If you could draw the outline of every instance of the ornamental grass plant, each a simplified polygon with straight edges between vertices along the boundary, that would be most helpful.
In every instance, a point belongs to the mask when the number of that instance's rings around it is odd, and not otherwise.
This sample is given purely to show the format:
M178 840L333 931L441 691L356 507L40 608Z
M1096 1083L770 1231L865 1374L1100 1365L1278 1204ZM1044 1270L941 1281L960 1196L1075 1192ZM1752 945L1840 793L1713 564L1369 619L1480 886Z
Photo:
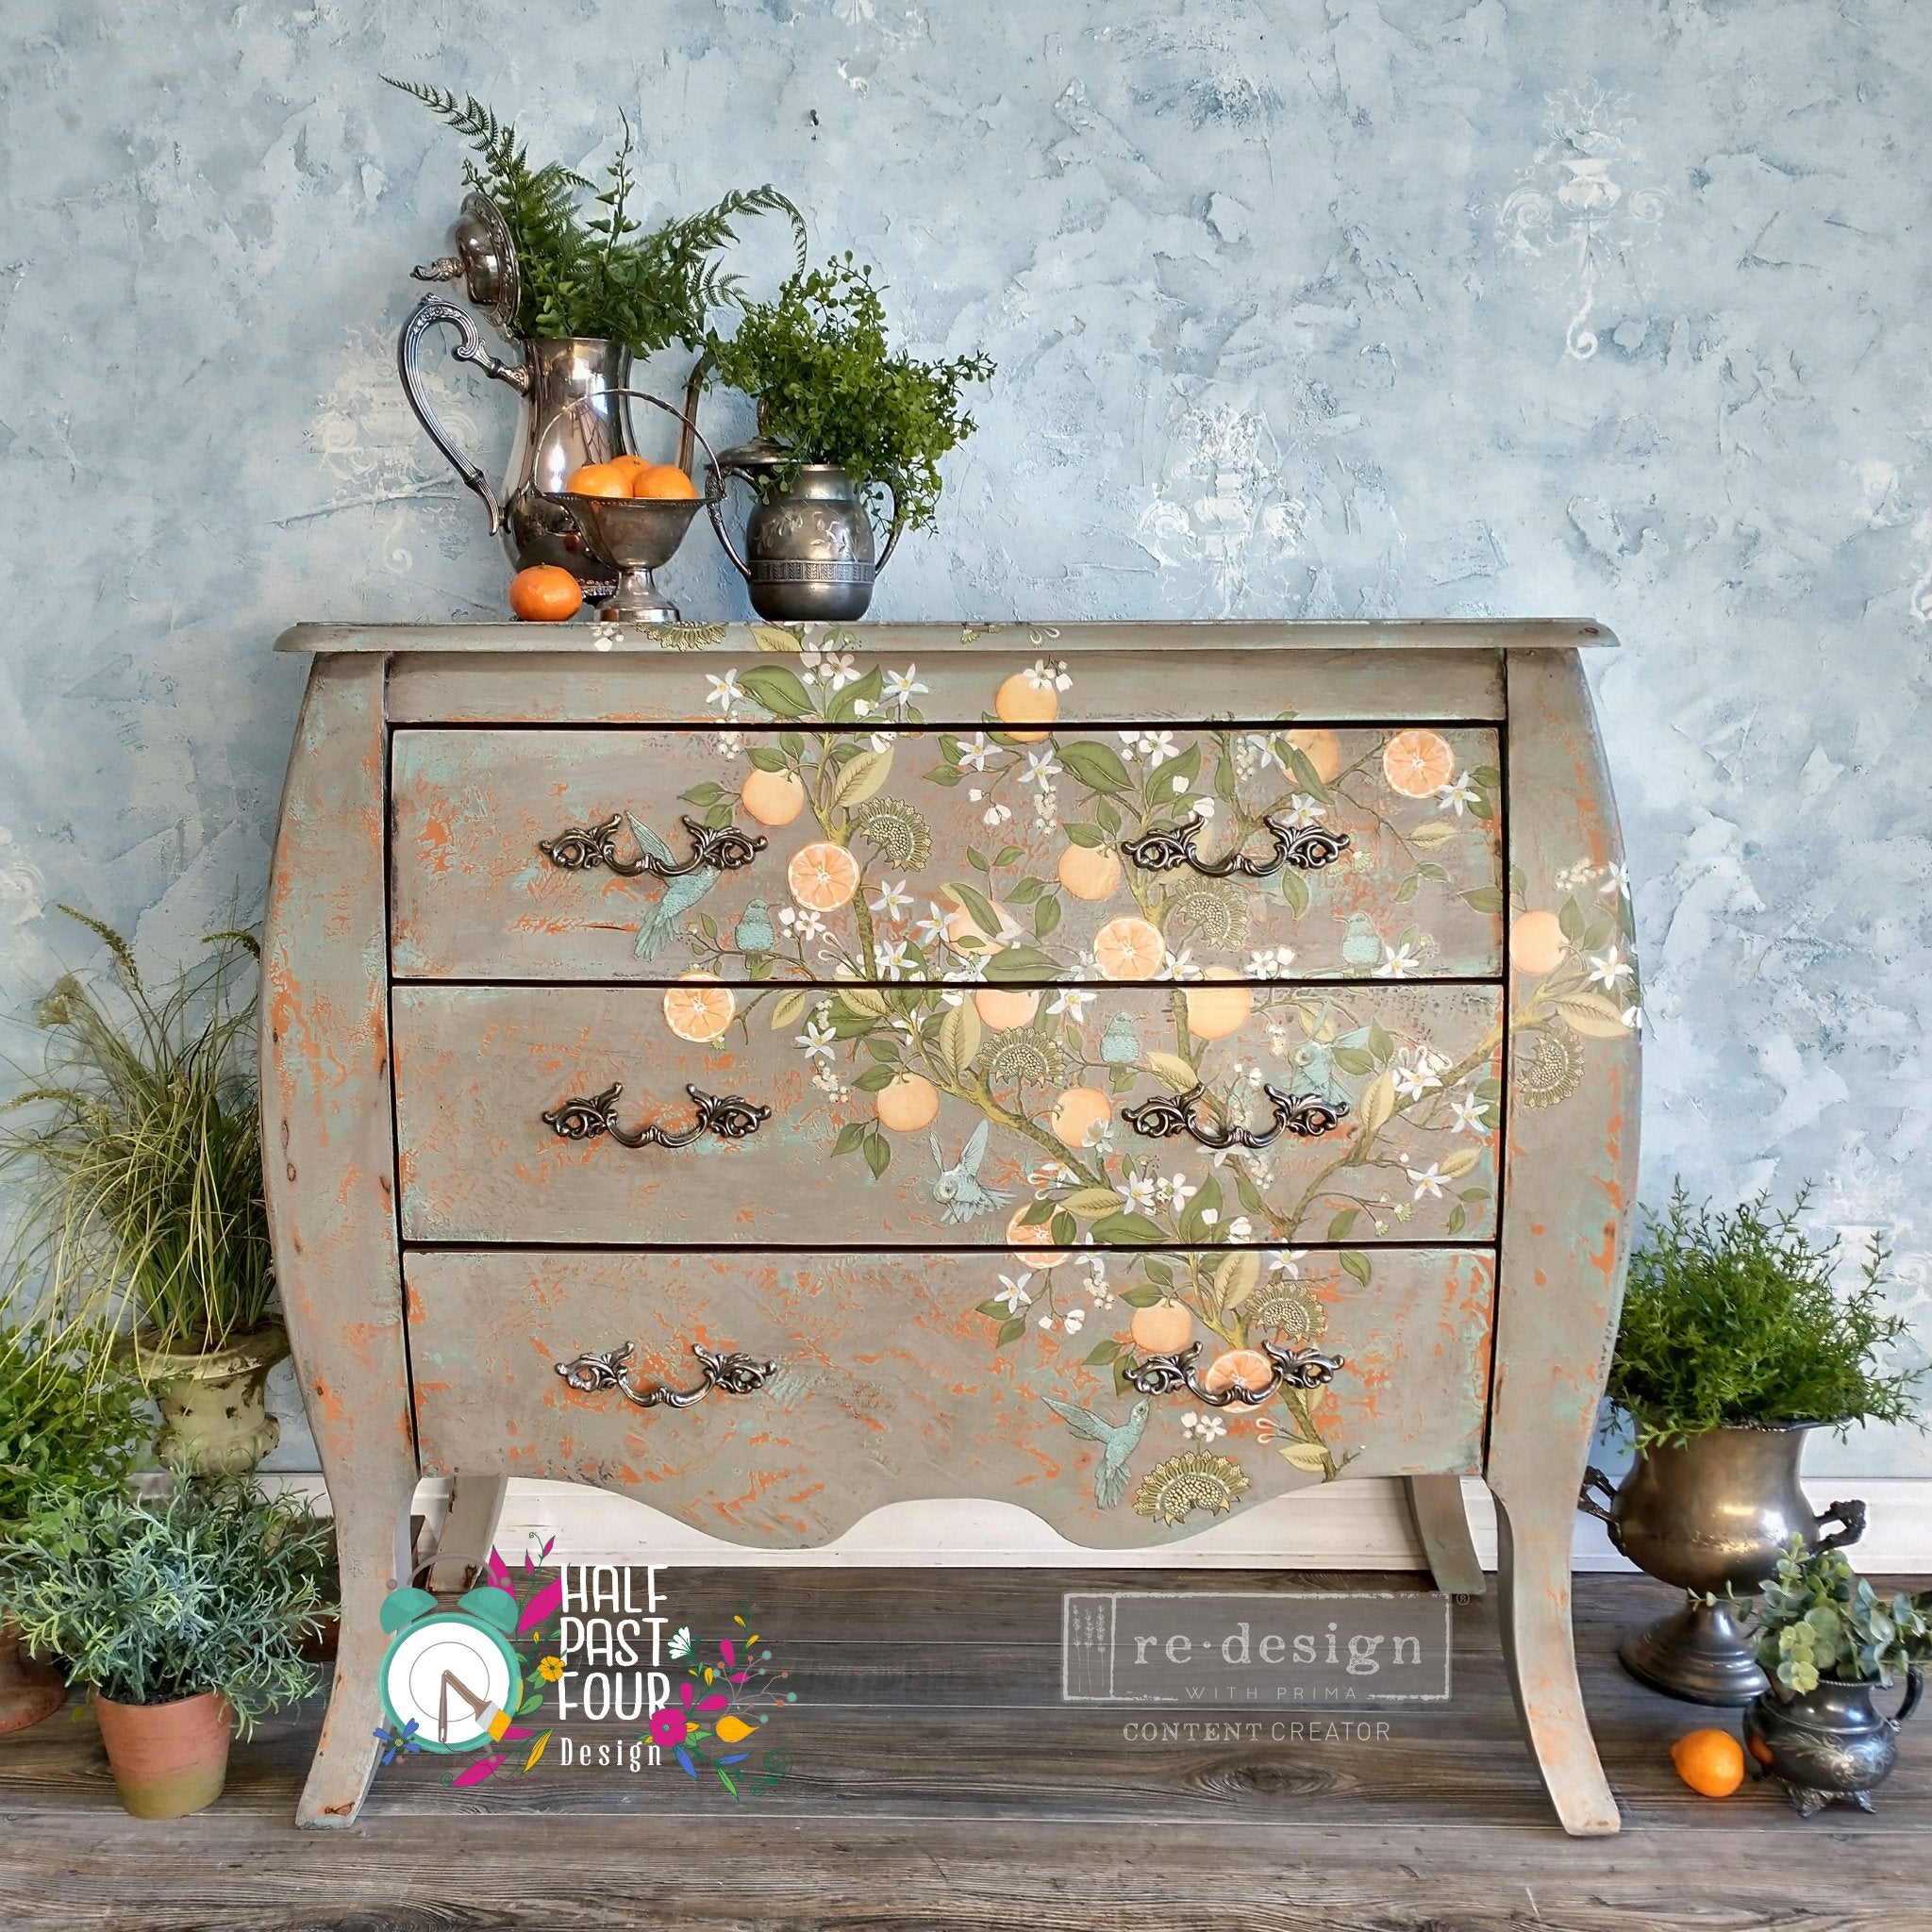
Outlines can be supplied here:
M33 1310L44 1333L104 1357L117 1325L131 1326L137 1346L166 1353L207 1353L262 1325L274 1307L274 1279L262 1180L255 1049L258 944L240 930L209 935L202 957L158 990L148 987L125 939L102 923L62 907L108 947L111 974L104 988L63 974L36 1010L44 1043L41 1069L0 1108L0 1181L13 1192L20 1220L9 1256L13 1303Z
M1887 1253L1874 1239L1855 1286L1839 1288L1840 1241L1817 1244L1801 1226L1808 1197L1802 1190L1790 1207L1774 1212L1762 1193L1727 1211L1692 1204L1680 1182L1662 1215L1652 1213L1631 1259L1622 1321L1606 1392L1635 1431L1639 1448L1682 1442L1719 1427L1826 1424L1842 1434L1852 1424L1913 1422L1910 1394L1925 1369L1893 1364L1890 1356L1910 1334L1905 1317L1886 1307L1882 1285Z

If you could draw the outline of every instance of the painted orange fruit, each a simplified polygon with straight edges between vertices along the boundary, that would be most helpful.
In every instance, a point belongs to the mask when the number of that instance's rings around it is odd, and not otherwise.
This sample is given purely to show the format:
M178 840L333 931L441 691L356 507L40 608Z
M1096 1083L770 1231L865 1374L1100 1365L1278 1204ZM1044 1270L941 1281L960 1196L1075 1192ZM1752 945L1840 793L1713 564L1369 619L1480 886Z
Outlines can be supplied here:
M1733 1794L1743 1781L1745 1771L1743 1752L1739 1740L1728 1733L1712 1728L1703 1728L1685 1734L1672 1747L1672 1760L1682 1781L1692 1790L1707 1797L1721 1798Z
M635 498L694 500L698 492L690 475L675 464L660 463L646 466L631 479L629 493Z
M761 824L775 826L789 824L798 817L805 804L805 788L797 774L789 770L771 772L754 768L741 788L741 803L746 814Z
M1565 957L1569 947L1557 914L1546 910L1524 912L1513 924L1509 937L1509 955L1511 963L1518 971L1534 974L1550 973Z
M1111 1117L1111 1099L1107 1093L1091 1087L1074 1087L1062 1092L1051 1111L1049 1122L1053 1131L1065 1145L1077 1150L1087 1146L1094 1130L1107 1123Z
M1384 748L1383 760L1385 777L1391 790L1408 798L1429 797L1452 781L1456 772L1452 747L1439 733L1424 728L1411 728L1394 734Z
M1027 1209L1024 1206L1015 1210L1007 1226L1006 1239L1008 1244L1028 1268L1040 1272L1050 1270L1071 1258L1071 1251L1052 1247L1048 1224L1024 1225L1021 1217Z
M1123 865L1118 853L1110 847L1089 847L1070 843L1059 857L1056 871L1060 885L1076 899L1096 902L1108 898L1119 888L1123 875Z
M974 994L974 1008L985 1025L994 1031L1011 1030L1029 1024L1039 1009L1041 994L1038 989L1010 989L999 987L980 987Z
M1256 1393L1268 1388L1274 1378L1274 1365L1259 1351L1245 1348L1227 1351L1217 1357L1201 1376L1202 1386L1217 1394L1237 1385Z
M994 699L994 712L1009 728L1009 735L1018 742L1038 742L1049 735L1044 729L1030 730L1011 727L1050 724L1058 715L1058 693L1051 684L1041 690L1025 672L1010 675L997 689Z
M1340 741L1335 732L1324 728L1291 730L1287 735L1289 741L1306 757L1324 786L1332 784L1341 768L1341 755Z
M875 1096L875 1112L881 1124L893 1132L909 1133L922 1130L930 1124L938 1112L941 1097L937 1087L923 1075L901 1072Z
M1185 1306L1177 1302L1163 1300L1136 1310L1130 1324L1130 1333L1135 1345L1148 1355L1173 1355L1184 1349L1192 1338L1193 1316Z
M859 866L849 851L832 841L821 841L806 845L793 855L787 867L788 886L795 901L814 910L828 911L842 907L853 898L859 881Z
M570 572L556 565L537 565L519 571L510 581L508 595L508 606L519 620L536 622L566 622L581 608L583 597L581 582Z
M1103 977L1111 981L1141 981L1154 978L1163 970L1167 951L1158 929L1143 918L1125 914L1104 924L1094 936L1094 949L1097 967Z
M665 1021L675 1036L691 1042L709 1042L721 1037L735 1015L735 993L710 974L693 973L682 976L678 983L665 990L662 1003Z
M629 475L614 463L593 463L581 466L570 474L564 487L567 493L606 498L628 497L632 492Z
M1184 993L1189 1029L1197 1039L1216 1041L1235 1033L1253 1012L1254 995L1251 987L1239 983L1239 976L1232 968L1214 966L1204 969L1203 983L1189 986Z

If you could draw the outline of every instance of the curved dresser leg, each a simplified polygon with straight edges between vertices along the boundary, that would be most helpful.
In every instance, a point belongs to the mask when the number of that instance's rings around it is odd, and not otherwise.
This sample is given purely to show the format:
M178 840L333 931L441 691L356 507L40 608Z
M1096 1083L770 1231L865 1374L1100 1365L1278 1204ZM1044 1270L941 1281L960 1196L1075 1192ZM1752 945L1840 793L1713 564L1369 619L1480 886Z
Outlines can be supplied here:
M1571 1835L1608 1835L1620 1831L1620 1813L1602 1767L1580 1692L1574 1646L1570 1576L1572 1512L1538 1497L1526 1507L1512 1509L1506 1496L1497 1494L1498 1609L1506 1667L1526 1736L1563 1829Z
M352 1490L340 1500L335 1517L341 1595L339 1646L330 1698L317 1749L297 1807L297 1824L306 1828L343 1827L355 1821L376 1763L375 1730L383 1721L377 1670L390 1640L378 1622L383 1599L409 1570L409 1512L416 1480L413 1470L392 1473L388 1485Z
M1486 1590L1486 1579L1472 1538L1462 1496L1460 1477L1453 1475L1412 1475L1406 1479L1409 1509L1437 1590L1451 1595L1482 1596Z
M343 1600L336 1684L320 1747L297 1816L303 1825L345 1825L353 1821L375 1759L381 1596L409 1567L407 1516L417 1474L407 1364L390 1099L384 818L384 658L318 657L303 702L282 807L264 924L260 1040L264 1182L279 1292L305 1404L335 1511Z
M488 1557L507 1492L508 1477L458 1474L454 1479L448 1513L444 1522L426 1588L439 1594L458 1592L467 1588L472 1573L482 1568Z

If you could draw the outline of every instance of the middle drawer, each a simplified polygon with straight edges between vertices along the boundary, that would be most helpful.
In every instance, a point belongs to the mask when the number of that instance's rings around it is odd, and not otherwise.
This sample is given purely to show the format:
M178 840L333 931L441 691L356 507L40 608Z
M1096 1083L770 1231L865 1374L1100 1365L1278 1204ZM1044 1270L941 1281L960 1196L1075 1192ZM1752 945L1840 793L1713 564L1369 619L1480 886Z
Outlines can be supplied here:
M1213 981L1169 988L935 986L748 989L690 979L666 988L397 986L392 1011L404 1237L414 1241L619 1244L1008 1246L1042 1258L1088 1240L1105 1245L1481 1241L1494 1236L1502 991L1493 985L1291 986Z

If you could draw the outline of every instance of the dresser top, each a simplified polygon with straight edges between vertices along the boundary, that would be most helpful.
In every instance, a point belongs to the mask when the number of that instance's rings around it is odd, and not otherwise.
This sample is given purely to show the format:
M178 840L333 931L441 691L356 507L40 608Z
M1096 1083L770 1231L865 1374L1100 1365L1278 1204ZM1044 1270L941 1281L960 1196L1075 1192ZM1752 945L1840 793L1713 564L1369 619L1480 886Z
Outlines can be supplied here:
M1019 648L1065 653L1155 651L1209 645L1220 650L1556 650L1616 646L1616 637L1604 625L1581 619L1437 619L1406 621L1175 621L1046 624L1019 622L773 625L752 623L634 626L589 623L548 625L512 622L458 625L299 623L277 638L276 651L318 654L658 654L664 650L725 655L799 647L938 654Z

